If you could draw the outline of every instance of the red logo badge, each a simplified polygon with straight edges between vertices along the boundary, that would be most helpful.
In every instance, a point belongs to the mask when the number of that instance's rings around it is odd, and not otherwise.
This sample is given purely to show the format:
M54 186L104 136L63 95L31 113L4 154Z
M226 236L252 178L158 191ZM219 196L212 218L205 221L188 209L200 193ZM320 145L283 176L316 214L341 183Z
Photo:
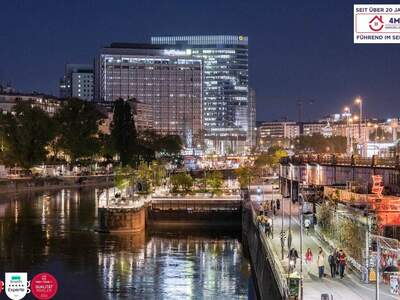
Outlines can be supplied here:
M1 294L4 287L4 285L3 281L0 280L0 294Z
M369 26L371 30L376 32L382 30L384 26L383 17L381 16L375 16L374 19L373 17L369 23Z
M54 276L48 273L38 273L31 281L31 291L32 293L37 299L42 300L47 300L53 298L56 294L58 289L58 285L57 281Z

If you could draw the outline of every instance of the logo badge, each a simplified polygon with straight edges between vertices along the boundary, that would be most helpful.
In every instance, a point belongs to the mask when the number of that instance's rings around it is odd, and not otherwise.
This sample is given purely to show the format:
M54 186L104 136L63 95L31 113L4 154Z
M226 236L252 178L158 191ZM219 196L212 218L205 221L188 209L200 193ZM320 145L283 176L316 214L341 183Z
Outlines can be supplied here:
M373 31L377 32L382 30L384 26L383 17L381 16L375 16L370 20L369 24L369 28Z
M54 276L48 273L41 273L34 276L34 277L31 281L31 285L32 293L37 299L42 300L47 300L53 298L56 294L58 289L58 285L57 281Z
M29 287L30 283L27 279L27 273L5 273L5 292L8 297L13 300L19 300L25 297L27 293L30 293Z

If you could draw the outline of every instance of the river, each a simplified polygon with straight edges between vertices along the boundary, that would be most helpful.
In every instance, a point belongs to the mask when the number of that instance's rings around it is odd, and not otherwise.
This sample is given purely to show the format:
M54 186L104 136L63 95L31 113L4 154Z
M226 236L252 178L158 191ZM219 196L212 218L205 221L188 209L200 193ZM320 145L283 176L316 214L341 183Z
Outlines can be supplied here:
M68 190L40 192L27 194L0 196L0 279L4 281L4 272L28 272L28 279L41 272L48 272L54 275L58 281L59 289L55 299L235 299L254 299L249 261L244 257L239 232L232 232L216 228L212 230L186 230L153 232L149 230L138 234L100 234L95 231L97 224L97 207L95 197L96 189Z

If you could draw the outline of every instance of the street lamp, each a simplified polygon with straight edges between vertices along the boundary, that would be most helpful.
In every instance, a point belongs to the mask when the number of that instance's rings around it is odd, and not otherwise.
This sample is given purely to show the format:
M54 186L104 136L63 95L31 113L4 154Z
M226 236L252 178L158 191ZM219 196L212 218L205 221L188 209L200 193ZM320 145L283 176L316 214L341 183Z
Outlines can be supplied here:
M355 100L355 104L359 105L359 111L360 115L359 122L359 139L361 139L361 128L362 116L362 112L363 102L361 98L359 97L358 96Z
M350 154L351 152L350 132L349 124L350 122L350 111L349 107L346 106L344 109L344 111L346 119L347 122L345 123L347 124L346 131L347 149L347 154Z

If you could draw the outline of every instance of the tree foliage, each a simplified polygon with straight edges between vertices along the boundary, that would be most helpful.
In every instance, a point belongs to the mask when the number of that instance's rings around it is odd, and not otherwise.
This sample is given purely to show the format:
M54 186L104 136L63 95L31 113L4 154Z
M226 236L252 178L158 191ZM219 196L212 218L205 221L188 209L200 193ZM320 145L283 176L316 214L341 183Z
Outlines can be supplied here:
M57 113L55 117L59 125L59 133L58 144L62 151L69 156L71 164L81 163L87 160L91 160L93 156L100 152L100 143L98 137L98 127L99 123L104 117L92 103L76 99L69 99L62 104L61 108Z
M289 154L281 147L277 146L270 146L267 152L262 154L257 157L254 163L255 168L260 169L265 168L269 168L273 170L276 169L279 164L281 157L285 157Z
M206 186L211 192L213 196L222 194L222 189L224 181L223 180L223 174L219 171L211 171L207 173L205 179Z
M250 167L244 166L242 166L235 170L235 173L239 182L241 188L248 188L251 182L253 175L253 171Z
M18 102L14 107L14 114L9 113L0 115L0 133L2 142L1 161L8 166L13 166L17 165L25 169L28 169L37 164L45 163L48 152L47 147L55 136L55 123L44 111L36 107L32 107L31 103L27 102Z
M299 137L296 147L297 150L306 151L310 151L318 153L346 153L347 141L346 137L340 136L334 136L325 138L322 134L315 134L311 136L304 135Z
M172 186L172 192L177 193L181 193L185 194L189 193L192 189L193 185L193 180L191 176L189 174L181 172L173 175L170 178Z
M124 166L128 164L132 164L137 161L135 161L135 155L137 155L137 146L136 148L137 140L136 142L137 136L133 118L131 105L129 102L122 99L117 99L114 104L113 119L111 125L111 137L115 151L119 156L121 164Z

